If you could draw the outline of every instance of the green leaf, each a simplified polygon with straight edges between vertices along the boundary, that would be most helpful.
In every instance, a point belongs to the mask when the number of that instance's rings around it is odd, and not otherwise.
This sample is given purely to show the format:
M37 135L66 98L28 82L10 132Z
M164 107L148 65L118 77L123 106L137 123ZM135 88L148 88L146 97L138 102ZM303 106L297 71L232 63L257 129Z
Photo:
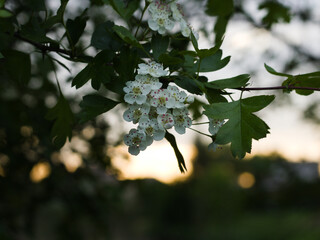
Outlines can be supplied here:
M261 4L260 3L259 9L262 9L267 11L267 12L266 16L262 19L262 22L267 26L265 27L269 28L275 23L281 22L281 21L289 23L291 19L290 10L289 8L276 1L266 1Z
M190 36L191 40L193 46L197 53L199 51L197 39L195 37L192 31L191 32Z
M281 73L276 71L271 67L266 64L264 64L265 67L267 71L271 74L279 76L292 77L292 75L284 73Z
M217 89L236 88L242 87L246 85L250 78L250 75L246 74L242 74L244 75L239 75L235 77L231 78L217 80L207 83L204 84L206 88Z
M138 0L116 0L109 0L107 1L105 0L103 1L111 5L113 8L121 17L127 21L128 21L135 11L138 9L140 1Z
M204 106L205 110L204 114L213 119L229 119L221 128L217 134L215 142L218 144L226 144L231 142L231 150L234 157L243 158L246 154L251 152L252 139L258 140L265 137L268 132L269 128L265 122L252 113L258 111L264 108L274 100L274 95L264 95L262 96L256 96L232 102L224 103L216 103L208 106Z
M181 64L185 61L182 58L176 57L169 54L162 54L158 59L158 60L161 64L162 62L164 66L165 67L172 65L176 65Z
M0 51L0 59L3 58L4 58L4 57Z
M223 59L221 59L222 55L222 51L220 50L219 49L216 53L210 56L197 60L197 62L191 66L192 67L186 70L193 72L197 72L199 69L199 72L209 72L216 71L223 68L224 67L229 63L230 59L230 57L227 57ZM200 68L199 66L200 63Z
M37 17L31 17L29 21L25 24L21 26L21 32L20 34L26 38L35 42L44 43L58 43L46 36L46 31L42 25L41 21L40 23L40 18L36 16Z
M116 71L119 75L121 81L115 84L120 84L121 83L126 84L124 83L128 81L132 81L135 77L135 70L137 67L139 61L139 57L137 53L136 49L129 48L125 47L121 51L120 55L114 61L114 67ZM122 90L123 86L121 86Z
M8 10L6 9L0 9L0 18L8 18L12 16L14 15Z
M219 16L216 21L215 24L214 29L215 37L215 41L216 45L218 43L224 38L227 27L228 24L231 17L231 15L227 16Z
M206 94L205 94L207 99L210 104L215 103L224 102L228 102L226 98L223 95L227 94L221 91L222 90L214 89L206 89Z
M0 0L0 8L3 8L5 3L5 0Z
M123 45L121 39L115 33L113 29L114 23L109 21L103 23L98 25L95 29L92 35L91 41L91 45L98 49L104 50L108 50L119 51L122 45Z
M65 143L67 139L71 140L72 134L72 127L74 123L74 117L69 105L67 101L64 97L60 89L60 95L57 103L53 108L49 110L45 118L54 122L53 126L51 130L51 138L54 144L57 148L62 148Z
M178 163L178 166L182 174L183 173L188 170L187 169L185 163L184 158L179 149L178 148L174 135L170 134L167 130L165 136L165 137L170 144L174 150Z
M2 51L2 53L5 58L4 64L5 68L6 71L11 79L19 83L20 84L26 85L29 81L31 76L31 66L30 55L19 51L11 50L7 50L9 51Z
M99 115L108 111L115 107L120 102L116 102L112 100L101 96L96 94L90 94L92 95L88 95L84 96L82 101L80 104L80 106L82 110L80 113L80 123L83 123L88 121L94 118Z
M208 0L206 6L206 14L210 16L228 16L232 14L234 10L234 7L233 0L222 0L224 1L218 0Z
M154 59L157 60L158 60L159 56L162 54L166 53L167 49L169 45L169 37L167 36L163 36L159 34L154 34L152 37L151 43L151 47L153 54Z
M203 58L211 56L215 54L220 48L223 42L223 39L221 39L215 46L209 49L201 49L197 51L198 56L201 58Z
M141 44L138 41L131 33L129 30L122 26L114 25L112 29L113 29L120 38L127 43L138 48L142 48Z
M110 66L112 60L114 55L111 51L104 50L104 51L99 52L91 62L80 72L75 77L72 82L72 86L75 86L77 89L81 87L85 84L91 79L92 79L92 87L97 90L100 88L101 83L106 83L110 82L112 77L114 74L113 67Z
M293 76L289 78L281 84L284 86L300 87L311 88L320 88L320 72L314 72L312 73L304 74ZM295 90L297 94L304 95L309 95L313 93L315 91L311 90L308 90L298 89L296 90Z
M58 10L56 15L49 18L47 20L44 24L44 26L46 29L50 29L56 24L61 23L62 25L63 21L63 18L65 10L69 0L60 0L60 6Z
M121 17L127 21L128 21L135 11L138 9L140 1L136 0L107 0L109 1L104 0L104 2L109 3L112 7Z
M72 19L68 19L66 23L66 28L68 32L70 37L69 42L70 40L69 44L72 46L75 46L78 41L83 33L86 26L86 22L88 19L88 17L86 17L82 16L85 14L81 14L83 15L77 17L73 20Z
M179 76L174 78L174 83L180 87L184 89L193 94L202 95L203 93L199 88L196 82L191 78L182 76Z

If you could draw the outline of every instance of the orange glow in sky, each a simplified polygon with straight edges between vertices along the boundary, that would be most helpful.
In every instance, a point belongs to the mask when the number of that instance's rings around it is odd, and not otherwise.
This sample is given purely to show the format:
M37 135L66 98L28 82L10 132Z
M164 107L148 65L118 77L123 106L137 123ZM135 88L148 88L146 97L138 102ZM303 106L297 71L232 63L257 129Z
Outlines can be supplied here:
M132 156L127 153L127 146L120 146L116 148L111 151L112 159L112 164L121 171L120 178L121 179L154 178L164 183L170 183L181 180L186 179L192 172L192 161L196 155L197 151L194 145L179 144L179 148L181 152L185 158L186 165L188 170L186 173L180 173L175 155L173 150L169 144L165 142L161 142L157 143L154 143L146 150L142 152L137 156Z

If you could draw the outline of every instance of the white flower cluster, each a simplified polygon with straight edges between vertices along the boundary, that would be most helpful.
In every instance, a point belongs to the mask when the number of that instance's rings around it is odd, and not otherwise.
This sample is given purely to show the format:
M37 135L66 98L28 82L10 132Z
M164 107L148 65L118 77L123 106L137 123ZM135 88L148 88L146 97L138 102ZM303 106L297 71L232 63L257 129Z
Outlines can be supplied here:
M147 0L151 3L148 8L148 11L151 17L148 21L149 27L154 31L158 31L159 34L163 35L167 31L172 30L175 24L175 22L179 22L181 30L182 35L186 37L190 37L191 31L197 40L199 37L198 33L187 23L183 16L183 12L181 6L175 2L177 0Z
M162 88L162 84L159 80L159 78L167 75L168 73L161 64L152 61L147 64L140 64L134 81L128 81L123 89L125 93L124 100L130 104L129 108L124 112L123 117L126 121L131 122L138 125L137 129L131 129L129 133L125 135L124 142L129 148L129 152L133 155L138 155L142 151L152 144L153 140L159 141L163 139L165 135L166 129L174 128L179 134L185 134L185 128L190 127L192 123L186 104L192 103L194 99L192 96L188 96L185 92L181 91L175 86L169 85L166 89Z

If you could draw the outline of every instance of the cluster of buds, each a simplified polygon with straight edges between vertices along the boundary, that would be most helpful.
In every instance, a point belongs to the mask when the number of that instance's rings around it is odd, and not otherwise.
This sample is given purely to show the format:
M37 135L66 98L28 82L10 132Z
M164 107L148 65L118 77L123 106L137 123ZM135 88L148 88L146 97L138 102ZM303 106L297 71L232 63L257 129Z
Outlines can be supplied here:
M188 24L184 18L184 14L180 5L176 3L176 0L171 1L167 0L147 0L151 3L148 8L148 11L151 17L148 21L149 27L154 31L158 31L159 34L163 35L168 31L172 30L176 22L180 23L180 27L182 35L186 37L190 37L191 31L197 40L199 37L197 32L193 30L193 28Z
M148 147L154 140L158 141L164 138L166 130L173 127L178 134L184 134L186 130L185 129L191 126L192 122L186 105L192 103L194 99L193 96L189 96L183 91L181 91L175 86L170 85L166 88L162 88L162 84L159 80L159 77L164 77L168 75L168 73L161 64L152 61L146 64L143 63L138 65L137 74L134 81L128 81L123 89L125 93L124 100L129 104L129 108L124 112L123 117L126 121L139 125L136 129L131 129L129 133L125 135L124 142L129 148L129 152L133 155L137 155Z

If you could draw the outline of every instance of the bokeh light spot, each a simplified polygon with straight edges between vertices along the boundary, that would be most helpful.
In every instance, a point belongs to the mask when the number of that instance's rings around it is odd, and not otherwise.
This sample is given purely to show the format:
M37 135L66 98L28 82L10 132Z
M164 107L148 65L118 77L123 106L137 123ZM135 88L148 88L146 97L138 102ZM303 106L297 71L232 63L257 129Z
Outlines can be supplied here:
M255 183L255 178L253 174L248 172L245 172L241 173L238 177L238 185L242 188L243 188L247 189L252 187Z

